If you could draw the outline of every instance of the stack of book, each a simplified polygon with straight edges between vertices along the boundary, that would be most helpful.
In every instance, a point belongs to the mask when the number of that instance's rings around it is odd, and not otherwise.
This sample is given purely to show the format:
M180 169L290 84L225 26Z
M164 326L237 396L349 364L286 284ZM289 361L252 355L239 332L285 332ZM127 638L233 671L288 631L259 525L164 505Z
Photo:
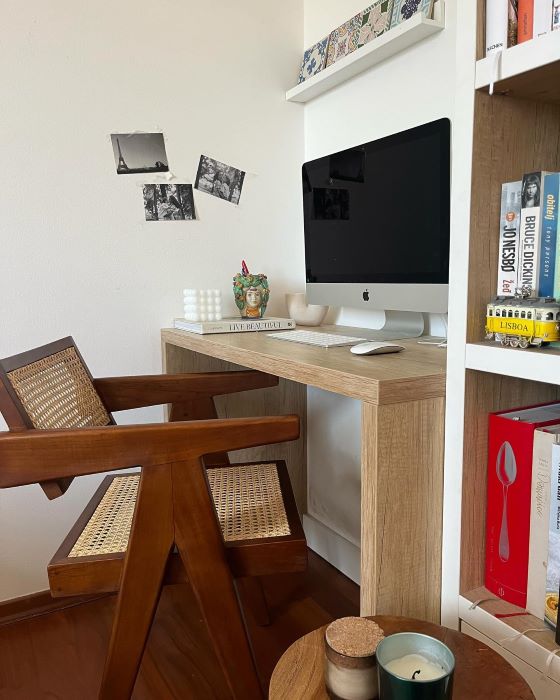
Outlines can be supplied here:
M523 42L546 35L556 29L560 29L560 0L486 0L486 55L490 55L496 52Z
M560 628L557 624L560 589L560 403L553 403L490 414L489 421L488 492L486 534L486 561L485 586L500 598L525 609L533 615L546 621L552 628L556 628L556 640L560 643Z
M559 213L560 181L560 173L539 171L525 174L520 181L502 184L497 292L498 296L514 296L516 290L524 288L533 296L560 298L560 236L558 232L560 221Z

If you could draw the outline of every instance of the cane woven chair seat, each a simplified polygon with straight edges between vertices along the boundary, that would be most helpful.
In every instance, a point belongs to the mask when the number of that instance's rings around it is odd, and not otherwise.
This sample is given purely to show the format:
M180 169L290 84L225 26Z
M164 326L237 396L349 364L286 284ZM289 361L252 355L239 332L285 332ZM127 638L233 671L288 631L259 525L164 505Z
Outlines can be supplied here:
M215 506L225 542L285 536L291 534L279 482L276 463L265 463L208 469L208 477ZM140 477L136 474L114 478L82 532L69 552L67 557L80 557L125 552L127 548Z

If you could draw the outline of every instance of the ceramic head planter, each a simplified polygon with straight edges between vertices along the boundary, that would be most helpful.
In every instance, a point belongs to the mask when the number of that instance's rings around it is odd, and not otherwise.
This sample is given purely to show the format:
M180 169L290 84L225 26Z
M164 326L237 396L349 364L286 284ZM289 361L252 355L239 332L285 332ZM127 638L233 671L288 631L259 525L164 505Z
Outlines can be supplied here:
M270 293L267 277L263 274L250 274L245 261L242 261L242 271L234 276L233 281L233 289L236 305L240 312L242 318L261 318L264 316Z

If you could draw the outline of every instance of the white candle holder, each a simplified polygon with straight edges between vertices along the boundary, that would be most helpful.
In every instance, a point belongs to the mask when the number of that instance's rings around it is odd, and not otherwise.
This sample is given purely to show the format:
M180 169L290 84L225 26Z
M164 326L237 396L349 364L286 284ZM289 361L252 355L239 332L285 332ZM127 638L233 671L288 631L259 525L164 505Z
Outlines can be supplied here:
M196 322L207 321L218 321L222 319L222 314L221 291L218 289L199 289L185 288L183 292L184 316L185 320Z

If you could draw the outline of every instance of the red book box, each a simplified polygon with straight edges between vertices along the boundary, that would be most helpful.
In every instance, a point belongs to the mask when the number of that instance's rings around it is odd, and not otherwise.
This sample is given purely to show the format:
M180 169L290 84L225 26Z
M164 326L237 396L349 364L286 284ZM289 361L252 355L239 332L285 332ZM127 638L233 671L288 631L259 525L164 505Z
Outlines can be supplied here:
M485 587L499 597L522 608L526 606L528 568L533 440L535 428L559 423L560 417L560 402L492 413L489 417L487 492L486 553Z

